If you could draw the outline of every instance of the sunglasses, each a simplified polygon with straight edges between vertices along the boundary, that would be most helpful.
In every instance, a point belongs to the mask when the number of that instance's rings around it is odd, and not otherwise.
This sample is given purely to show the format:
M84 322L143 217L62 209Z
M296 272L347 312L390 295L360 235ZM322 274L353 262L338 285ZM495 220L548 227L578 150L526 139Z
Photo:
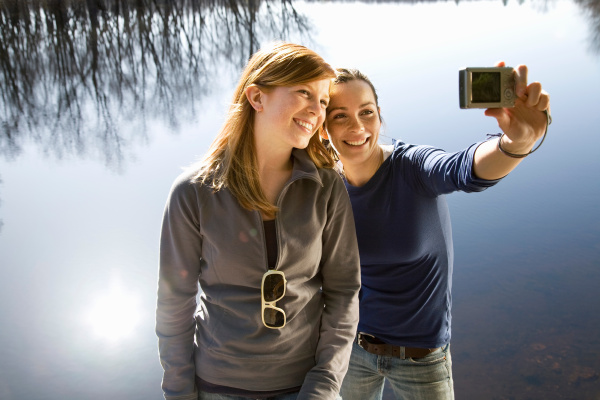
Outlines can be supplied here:
M286 289L286 280L283 272L275 270L269 270L263 276L261 288L261 308L263 324L268 328L273 329L279 329L285 326L286 322L286 314L282 309L275 306L275 303L284 297Z

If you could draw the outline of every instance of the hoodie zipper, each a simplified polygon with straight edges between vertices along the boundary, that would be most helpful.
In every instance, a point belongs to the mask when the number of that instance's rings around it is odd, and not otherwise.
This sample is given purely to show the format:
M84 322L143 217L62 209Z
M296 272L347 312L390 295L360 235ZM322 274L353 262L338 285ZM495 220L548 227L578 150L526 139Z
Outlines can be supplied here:
M266 239L266 235L264 227L264 222L259 211L255 211L256 214L259 221L260 230L262 234L263 250L263 257L264 265L266 265L267 271L269 270L267 248ZM277 246L277 257L274 270L278 270L282 251L282 247L280 237L280 232L281 232L279 219L276 213L275 220L275 235ZM280 193L277 199L276 204L279 209L281 209L281 204L285 195L293 183L301 179L310 179L315 180L310 176L302 175L294 178L285 184Z

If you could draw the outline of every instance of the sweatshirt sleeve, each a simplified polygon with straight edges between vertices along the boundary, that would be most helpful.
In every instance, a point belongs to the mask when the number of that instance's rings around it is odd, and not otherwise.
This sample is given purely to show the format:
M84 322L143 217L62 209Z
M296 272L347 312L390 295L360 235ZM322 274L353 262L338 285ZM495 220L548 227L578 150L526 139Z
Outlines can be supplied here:
M334 171L332 182L328 182L332 188L327 210L327 220L322 237L323 242L321 263L322 285L325 307L321 321L320 336L315 355L316 364L307 374L298 399L308 399L315 400L336 399L347 370L353 341L355 336L359 317L358 294L360 287L360 268L358 248L352 211L348 195L342 180Z
M156 318L156 333L158 337L159 352L161 364L164 370L162 386L166 400L196 400L194 353L194 344L196 299L200 266L202 239L200 232L198 213L199 205L197 188L189 180L180 178L172 187L165 209L160 240L158 295Z

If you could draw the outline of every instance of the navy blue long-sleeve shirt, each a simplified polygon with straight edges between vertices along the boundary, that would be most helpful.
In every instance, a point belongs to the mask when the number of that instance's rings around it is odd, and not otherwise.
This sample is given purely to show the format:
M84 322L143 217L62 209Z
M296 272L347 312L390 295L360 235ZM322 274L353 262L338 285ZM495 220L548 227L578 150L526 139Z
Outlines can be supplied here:
M481 191L499 182L479 179L474 176L472 165L477 143L462 151L450 153L427 146L419 146L396 142L391 153L372 178L363 186L355 187L345 181L351 200L357 232L361 264L360 318L358 331L371 334L388 343L401 346L431 348L443 346L451 340L451 293L453 262L453 246L449 211L444 195L456 191L472 192Z

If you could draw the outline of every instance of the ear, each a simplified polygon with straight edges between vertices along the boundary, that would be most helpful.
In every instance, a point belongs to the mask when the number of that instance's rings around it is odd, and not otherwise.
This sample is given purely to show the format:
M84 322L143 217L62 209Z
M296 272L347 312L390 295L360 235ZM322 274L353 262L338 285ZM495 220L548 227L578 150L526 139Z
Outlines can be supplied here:
M254 109L258 112L263 111L262 96L262 92L258 86L253 84L246 87L245 94L249 102Z

